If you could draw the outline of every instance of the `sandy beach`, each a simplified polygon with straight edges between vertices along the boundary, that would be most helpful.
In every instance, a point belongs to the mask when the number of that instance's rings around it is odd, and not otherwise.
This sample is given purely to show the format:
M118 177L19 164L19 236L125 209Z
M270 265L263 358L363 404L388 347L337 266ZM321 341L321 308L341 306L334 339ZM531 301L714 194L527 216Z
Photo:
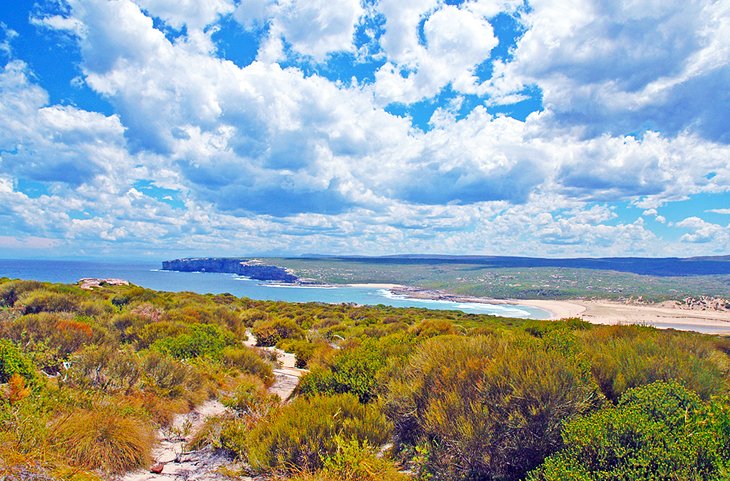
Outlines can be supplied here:
M552 319L560 319L570 317L579 317L589 322L597 324L638 324L649 325L661 328L672 328L680 330L693 330L701 332L717 334L730 334L730 312L726 311L700 310L690 310L658 305L641 305L602 300L571 300L567 301L549 300L520 300L513 302L537 307L547 310L552 314Z

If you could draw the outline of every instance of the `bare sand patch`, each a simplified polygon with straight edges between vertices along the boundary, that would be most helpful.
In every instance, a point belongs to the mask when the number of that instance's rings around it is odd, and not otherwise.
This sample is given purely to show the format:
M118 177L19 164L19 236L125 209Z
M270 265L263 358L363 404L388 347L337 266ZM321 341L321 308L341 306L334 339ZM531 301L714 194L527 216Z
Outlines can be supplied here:
M560 319L570 317L579 317L586 321L596 324L638 324L654 326L658 328L671 328L681 330L690 330L714 334L730 334L730 312L726 311L702 310L691 310L662 305L649 305L631 304L605 300L574 300L564 301L542 300L521 300L515 302L545 309L552 314L551 319Z

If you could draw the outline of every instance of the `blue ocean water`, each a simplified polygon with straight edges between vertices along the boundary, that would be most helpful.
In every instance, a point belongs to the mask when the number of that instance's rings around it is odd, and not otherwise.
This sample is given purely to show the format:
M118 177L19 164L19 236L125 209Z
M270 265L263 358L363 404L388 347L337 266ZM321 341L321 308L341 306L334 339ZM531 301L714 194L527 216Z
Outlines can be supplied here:
M174 292L187 291L199 293L229 293L236 296L262 300L274 300L292 302L353 303L367 305L381 304L397 307L416 307L440 310L460 310L468 313L537 319L547 319L551 316L547 311L530 306L516 305L500 305L405 298L392 295L388 290L372 287L283 286L242 278L231 274L215 273L191 273L160 270L161 263L135 261L115 262L48 260L0 260L0 277L31 279L50 282L73 283L84 277L117 278L125 279L136 285L157 290Z

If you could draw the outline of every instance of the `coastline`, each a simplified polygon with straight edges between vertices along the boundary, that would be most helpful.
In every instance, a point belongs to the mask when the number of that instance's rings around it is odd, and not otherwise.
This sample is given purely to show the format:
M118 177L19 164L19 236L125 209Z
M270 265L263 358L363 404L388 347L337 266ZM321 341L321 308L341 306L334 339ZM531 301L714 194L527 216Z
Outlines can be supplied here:
M689 330L713 334L730 335L730 311L714 310L684 309L663 304L637 304L606 300L588 300L578 299L560 300L496 299L457 295L438 290L433 290L402 286L388 287L392 294L411 298L475 303L521 305L542 309L550 314L549 320L558 320L568 318L580 318L590 323L611 325L622 324L636 324L652 326L663 329ZM360 286L374 287L374 284L360 284Z

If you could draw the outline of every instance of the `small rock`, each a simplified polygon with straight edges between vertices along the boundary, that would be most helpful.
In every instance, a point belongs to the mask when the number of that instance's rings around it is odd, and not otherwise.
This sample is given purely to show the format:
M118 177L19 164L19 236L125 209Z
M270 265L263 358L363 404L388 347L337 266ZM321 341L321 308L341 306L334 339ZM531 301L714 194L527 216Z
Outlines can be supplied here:
M157 463L150 468L150 472L157 474L159 474L163 471L164 467L164 464L160 463Z

